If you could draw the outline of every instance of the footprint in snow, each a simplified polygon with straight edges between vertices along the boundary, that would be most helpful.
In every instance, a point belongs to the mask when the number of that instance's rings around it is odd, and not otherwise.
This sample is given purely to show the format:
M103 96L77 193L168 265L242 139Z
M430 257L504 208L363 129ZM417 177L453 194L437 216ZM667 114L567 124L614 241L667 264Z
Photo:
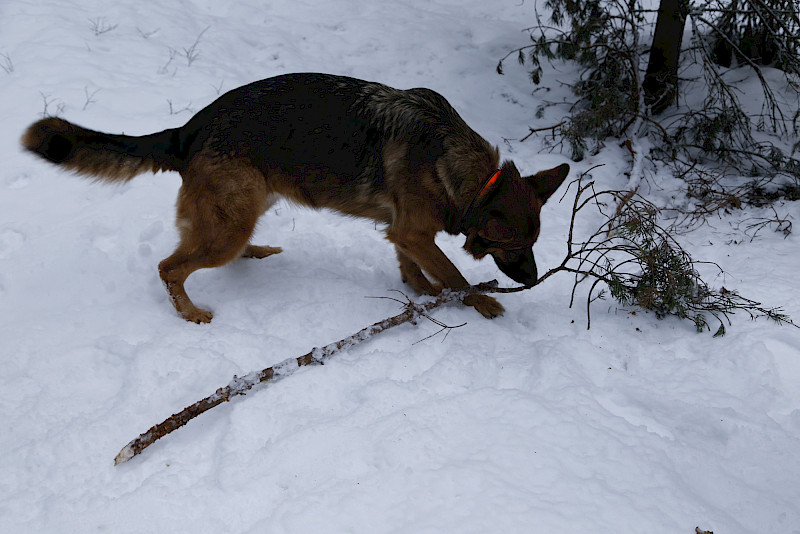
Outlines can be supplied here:
M148 257L152 254L152 246L151 242L162 233L164 229L164 225L162 221L155 221L146 228L140 233L139 240L140 243L138 249L139 256Z
M21 248L26 240L26 236L21 232L11 228L7 228L0 231L0 258L5 258L15 251Z
M5 186L9 189L15 190L24 188L28 186L30 182L30 177L26 174L18 174L20 175L12 176L8 177L5 181Z

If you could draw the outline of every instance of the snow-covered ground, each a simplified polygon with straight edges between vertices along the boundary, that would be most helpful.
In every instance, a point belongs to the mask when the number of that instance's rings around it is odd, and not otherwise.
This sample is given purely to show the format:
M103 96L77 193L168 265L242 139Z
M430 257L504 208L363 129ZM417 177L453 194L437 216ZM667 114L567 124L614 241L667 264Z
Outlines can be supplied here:
M246 260L191 276L187 289L196 302L216 312L211 325L187 324L175 314L155 268L176 244L173 205L180 179L177 174L143 175L121 188L91 184L23 154L17 141L23 129L45 110L94 129L140 134L180 125L220 93L250 81L292 71L324 71L371 79L402 88L425 86L443 93L473 127L529 172L563 163L564 156L542 151L537 141L517 142L529 129L554 124L564 107L550 106L542 120L533 118L539 104L567 100L571 68L548 74L549 91L534 91L523 70L509 63L504 77L493 72L499 57L528 38L519 30L534 23L533 3L515 0L275 1L238 0L129 1L3 0L0 11L0 315L0 533L202 533L693 533L696 526L719 533L800 533L800 330L736 316L725 338L695 333L693 324L620 309L610 301L595 302L588 332L583 302L569 310L570 277L554 277L532 291L501 297L507 315L489 322L467 307L436 310L436 319L462 328L423 341L440 327L430 323L400 326L337 356L327 366L310 368L207 413L119 468L112 463L120 448L147 428L241 375L334 341L399 311L388 290L403 289L392 248L371 223L279 204L262 220L254 242L282 246L285 253L263 260ZM787 237L764 229L752 242L741 229L772 211L750 209L729 215L680 238L697 259L717 261L728 273L712 281L800 317L798 232ZM542 235L535 248L540 270L553 267L563 255L570 206L556 197L545 209ZM594 175L605 187L623 188L629 162L623 149L611 148L572 167L575 173L605 162ZM475 262L459 249L463 240L442 236L440 244L472 283L502 277L491 260ZM798 203L778 203L776 212L800 220Z

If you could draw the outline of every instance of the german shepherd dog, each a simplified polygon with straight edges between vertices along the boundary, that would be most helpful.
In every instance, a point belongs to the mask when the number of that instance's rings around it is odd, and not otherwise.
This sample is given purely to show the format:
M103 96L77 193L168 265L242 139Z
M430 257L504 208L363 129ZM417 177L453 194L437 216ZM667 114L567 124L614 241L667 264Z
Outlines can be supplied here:
M529 287L538 281L532 246L538 237L540 208L568 176L567 164L523 178L511 160L500 163L498 150L471 129L440 94L425 88L399 90L380 84L329 74L301 73L268 78L230 91L193 116L184 126L144 136L115 135L89 130L56 117L45 118L31 125L20 140L26 149L66 169L109 182L124 182L143 172L178 171L183 179L177 201L177 225L181 239L175 252L159 263L159 272L177 312L189 322L208 323L213 313L195 306L184 289L185 279L197 269L221 266L241 256L262 258L282 251L278 248L248 244L258 219L279 197L310 207L331 209L348 215L369 218L386 225L386 237L395 247L403 281L420 293L435 295L443 288L461 288L470 284L434 242L438 231L466 235L464 249L477 259L491 254L500 270L514 280ZM500 316L505 308L492 296L477 294L463 300L487 318Z

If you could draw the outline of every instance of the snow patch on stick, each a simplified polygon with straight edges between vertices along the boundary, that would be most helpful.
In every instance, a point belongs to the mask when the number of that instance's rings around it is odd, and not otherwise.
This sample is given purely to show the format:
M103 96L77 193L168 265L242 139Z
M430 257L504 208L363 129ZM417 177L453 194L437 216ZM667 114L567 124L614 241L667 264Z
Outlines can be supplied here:
M497 282L493 281L456 291L444 291L436 298L419 305L409 299L404 305L404 312L371 325L341 340L322 347L315 348L305 355L295 358L288 358L268 368L239 377L235 375L228 385L219 389L211 395L195 403L161 423L154 426L124 447L115 458L115 465L127 462L157 440L187 423L202 413L238 395L243 395L255 386L282 379L295 373L301 366L322 365L325 361L338 352L349 349L383 331L408 322L415 324L420 316L426 316L432 310L445 304L462 300L468 294L497 291ZM510 290L516 291L524 288Z

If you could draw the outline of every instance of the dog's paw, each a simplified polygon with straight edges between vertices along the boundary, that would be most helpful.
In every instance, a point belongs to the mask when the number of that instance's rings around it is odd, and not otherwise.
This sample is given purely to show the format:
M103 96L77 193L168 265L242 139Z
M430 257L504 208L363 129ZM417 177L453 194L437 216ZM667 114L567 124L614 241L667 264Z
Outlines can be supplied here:
M279 247L263 246L247 245L247 246L242 254L242 257L249 258L256 258L258 259L265 258L271 255L281 253L283 249Z
M463 304L474 307L474 308L485 317L491 319L503 315L505 310L501 303L493 297L481 294L467 295L463 300Z
M181 312L181 316L186 320L198 324L205 324L210 323L213 317L213 313L209 311L199 308L195 307L192 309Z

